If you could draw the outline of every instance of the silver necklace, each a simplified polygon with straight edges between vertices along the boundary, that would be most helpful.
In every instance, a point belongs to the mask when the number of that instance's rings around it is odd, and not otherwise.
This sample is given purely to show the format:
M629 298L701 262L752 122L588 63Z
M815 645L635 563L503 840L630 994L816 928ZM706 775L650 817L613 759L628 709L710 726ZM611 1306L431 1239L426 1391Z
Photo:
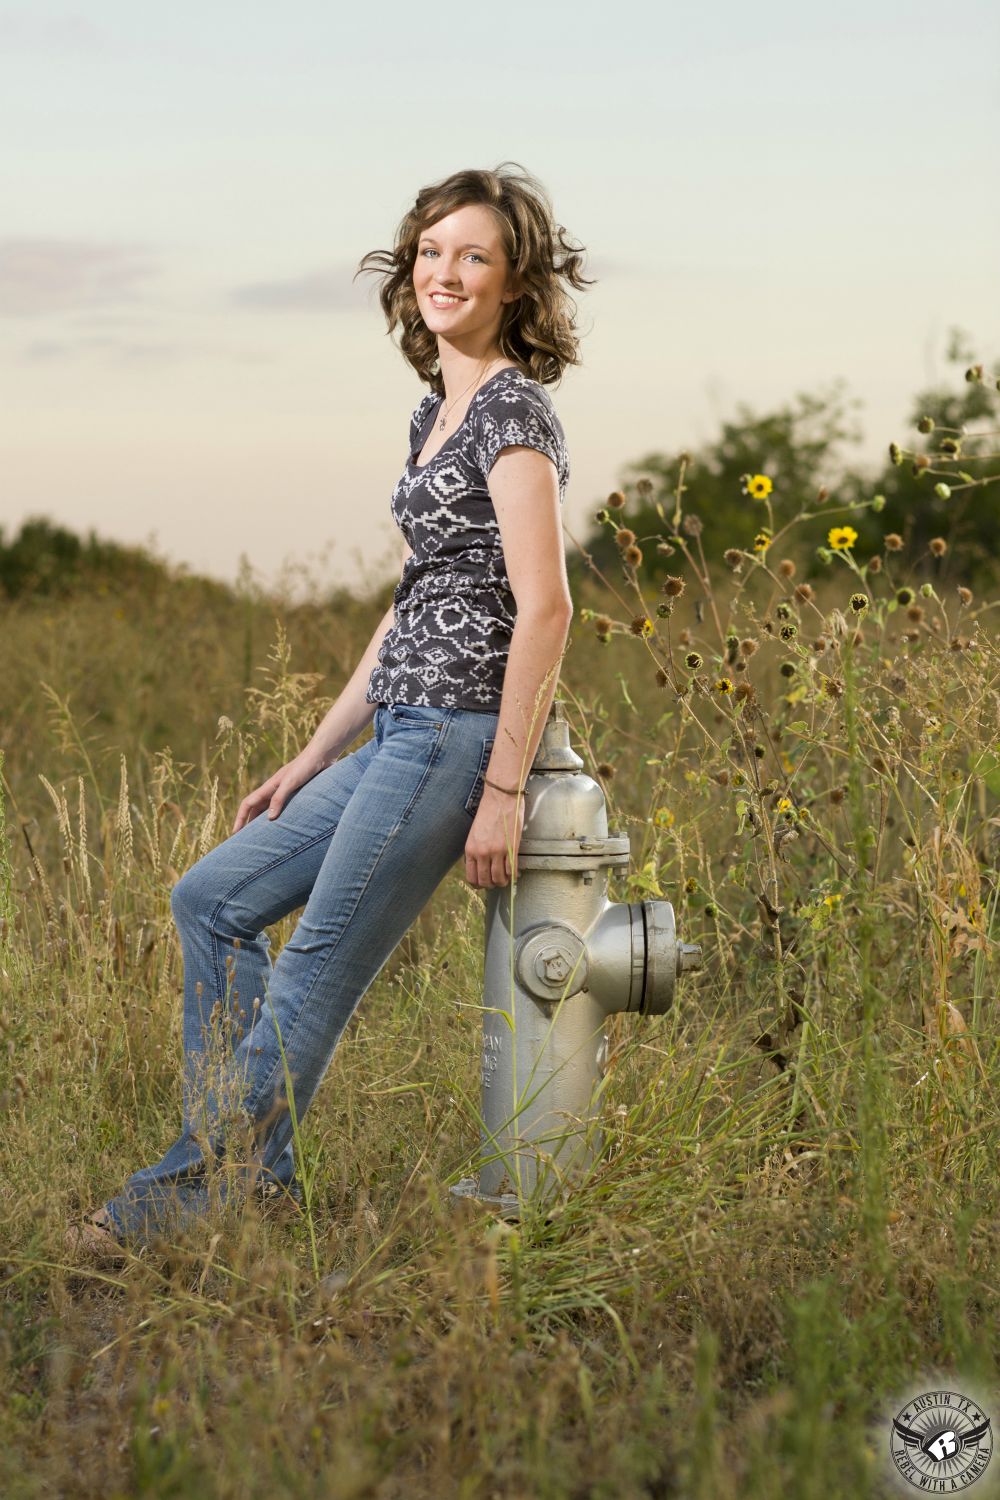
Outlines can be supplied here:
M450 406L444 409L440 420L438 424L438 430L443 431L446 423L447 417L450 411L461 397L470 389L472 384L476 384L482 380L482 377L485 372L486 365L484 365L477 380L475 380L452 402Z

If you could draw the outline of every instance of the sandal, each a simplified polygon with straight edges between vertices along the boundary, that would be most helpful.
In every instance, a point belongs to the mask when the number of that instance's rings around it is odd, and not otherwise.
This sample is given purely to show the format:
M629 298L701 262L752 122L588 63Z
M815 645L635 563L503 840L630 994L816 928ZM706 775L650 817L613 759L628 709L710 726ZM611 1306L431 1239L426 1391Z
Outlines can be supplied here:
M118 1263L127 1259L125 1250L115 1231L113 1221L106 1208L103 1207L83 1216L82 1222L71 1225L67 1230L64 1237L65 1248L72 1255L85 1257L95 1263Z

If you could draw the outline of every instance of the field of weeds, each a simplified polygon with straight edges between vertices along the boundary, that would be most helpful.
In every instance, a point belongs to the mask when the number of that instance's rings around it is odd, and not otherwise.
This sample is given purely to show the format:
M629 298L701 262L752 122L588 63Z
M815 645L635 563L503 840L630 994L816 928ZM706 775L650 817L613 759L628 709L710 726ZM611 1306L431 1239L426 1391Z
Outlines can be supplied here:
M456 865L358 1008L297 1142L306 1209L280 1221L250 1206L108 1271L72 1265L62 1248L65 1225L163 1152L180 1121L180 958L168 897L181 872L229 831L239 799L309 734L364 648L384 603L298 604L154 573L56 596L25 593L2 604L0 899L2 1242L0 1490L5 1496L415 1497L789 1497L818 1500L885 1494L890 1417L910 1392L942 1386L975 1396L999 1425L997 862L1000 849L997 582L970 574L947 525L920 545L879 524L881 496L785 495L766 472L744 476L745 535L706 555L696 466L670 483L643 477L610 496L598 522L613 545L613 567L581 559L572 580L576 611L559 687L577 749L631 843L631 864L610 878L613 900L671 899L683 940L702 944L705 960L665 1017L614 1016L603 1159L564 1212L512 1226L447 1195L477 1149L483 900ZM644 501L658 508L659 534L637 533L630 519ZM654 555L672 571L650 582Z

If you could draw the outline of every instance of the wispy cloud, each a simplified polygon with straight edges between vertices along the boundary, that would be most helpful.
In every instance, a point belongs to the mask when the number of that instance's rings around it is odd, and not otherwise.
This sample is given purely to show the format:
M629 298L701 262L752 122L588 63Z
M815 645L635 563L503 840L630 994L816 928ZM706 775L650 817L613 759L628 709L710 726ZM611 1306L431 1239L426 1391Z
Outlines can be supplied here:
M238 306L270 311L333 311L368 306L374 295L369 286L371 278L363 276L352 283L355 266L344 266L309 272L289 279L252 283L234 289L229 299Z
M76 13L65 13L60 16L38 16L25 9L7 9L0 12L0 46L4 49L49 54L64 53L75 54L104 51L106 39L105 33L89 19Z
M232 346L134 339L90 335L66 339L42 338L32 340L19 351L20 361L38 364L103 356L107 362L147 366L159 366L190 359L213 359L232 364L263 364L273 362L276 356L273 351L261 349L242 349Z
M159 272L148 249L138 245L56 239L0 238L0 316L24 318L143 300L143 285Z

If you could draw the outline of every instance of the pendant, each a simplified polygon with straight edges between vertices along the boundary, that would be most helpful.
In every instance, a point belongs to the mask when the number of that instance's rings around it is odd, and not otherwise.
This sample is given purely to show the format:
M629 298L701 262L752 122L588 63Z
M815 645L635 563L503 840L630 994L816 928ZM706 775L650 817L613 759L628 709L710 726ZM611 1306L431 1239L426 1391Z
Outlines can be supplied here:
M443 431L445 427L445 420L446 419L442 418L438 425L438 430Z

